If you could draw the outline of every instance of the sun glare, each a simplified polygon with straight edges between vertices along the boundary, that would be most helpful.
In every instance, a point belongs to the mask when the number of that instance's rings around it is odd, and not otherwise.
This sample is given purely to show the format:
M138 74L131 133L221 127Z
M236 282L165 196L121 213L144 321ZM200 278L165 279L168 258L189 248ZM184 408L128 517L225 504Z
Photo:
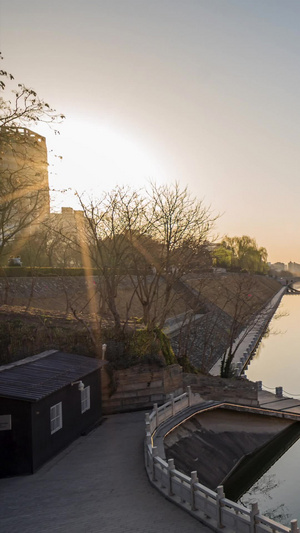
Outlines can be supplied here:
M99 126L82 123L64 125L61 135L55 141L54 154L61 155L62 159L50 155L52 172L50 176L50 183L56 189L73 189L63 195L59 203L71 205L72 192L77 191L81 193L85 192L94 196L112 188L117 185L128 185L133 188L140 188L146 185L151 179L160 184L165 178L162 166L158 160L140 142L124 132L115 130L108 125Z

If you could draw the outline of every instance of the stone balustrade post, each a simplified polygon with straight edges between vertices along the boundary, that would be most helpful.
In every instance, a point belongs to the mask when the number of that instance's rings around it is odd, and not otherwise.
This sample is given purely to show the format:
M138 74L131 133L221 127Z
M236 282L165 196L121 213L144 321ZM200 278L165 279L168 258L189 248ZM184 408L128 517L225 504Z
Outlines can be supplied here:
M169 459L168 462L168 467L169 485L168 492L169 496L173 496L174 494L172 488L172 471L176 470L175 469L174 459Z
M242 366L243 366L241 362L238 362L236 365L236 374L239 376L242 370Z
M198 481L197 471L192 471L191 474L191 509L194 511L198 510L197 509L195 503L195 484L199 482Z
M299 529L297 524L297 520L292 520L291 523L290 533L299 533Z
M144 444L144 448L145 464L147 469L147 471L152 463L150 456L149 447L150 444L151 446L151 436L149 433L146 437Z
M159 417L158 412L158 405L159 404L155 403L154 402L153 409L155 413L156 425L157 428L159 424L158 415Z
M216 503L217 507L216 511L217 526L218 528L222 528L223 527L222 520L222 499L226 497L225 496L224 490L222 485L221 485L217 487L217 492Z
M256 533L256 522L255 517L259 514L258 503L256 502L251 504L250 517L250 533Z
M156 476L155 461L155 457L159 456L158 455L158 450L156 446L155 445L152 449L152 479L153 481L157 481Z
M275 394L277 398L282 398L283 396L283 389L280 385L280 387L276 387L275 390Z
M150 421L150 417L149 413L145 413L145 431L146 435L145 442L145 461L147 468L149 468L150 460L149 455L149 451L148 446L151 445L151 440Z
M171 415L174 416L175 414L175 409L174 394L172 393L170 394L171 408Z
M151 445L151 435L150 431L146 433L146 443L147 445Z
M187 386L188 401L188 405L189 407L192 406L192 393L191 386Z

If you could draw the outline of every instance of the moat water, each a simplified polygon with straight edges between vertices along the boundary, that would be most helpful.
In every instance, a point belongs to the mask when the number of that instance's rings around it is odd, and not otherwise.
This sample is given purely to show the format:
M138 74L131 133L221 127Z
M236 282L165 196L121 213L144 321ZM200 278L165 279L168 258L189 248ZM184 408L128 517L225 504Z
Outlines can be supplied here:
M252 381L262 381L264 389L274 392L275 386L282 386L284 390L284 395L300 400L300 295L285 295L277 311L270 324L269 331L262 340L259 347L246 372L248 379ZM300 521L300 439L298 439L280 459L268 470L262 476L238 501L248 506L256 500L259 504L259 509L261 513L288 526L291 519L298 518L298 528ZM295 288L300 289L300 284L295 284Z

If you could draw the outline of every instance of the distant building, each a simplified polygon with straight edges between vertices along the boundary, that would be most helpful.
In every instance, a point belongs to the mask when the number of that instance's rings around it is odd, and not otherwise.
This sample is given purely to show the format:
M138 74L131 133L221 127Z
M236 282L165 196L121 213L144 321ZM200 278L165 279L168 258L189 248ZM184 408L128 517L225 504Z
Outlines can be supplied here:
M62 207L60 213L56 212L50 213L49 219L52 226L59 230L62 234L71 237L79 236L77 235L82 232L84 227L86 227L87 221L82 210L75 210L70 207Z
M287 270L287 265L285 263L279 262L275 262L277 263L269 263L270 269L277 272L281 272Z
M88 256L89 236L89 228L88 221L82 210L75 210L70 207L62 207L60 212L54 212L50 213L49 217L46 221L45 225L48 229L48 240L47 245L52 254L51 262L51 266L78 267L86 263L84 258Z
M298 277L300 274L300 264L293 262L289 262L288 265L288 271L292 273L292 274L296 274Z
M11 475L19 475L33 473L48 460L82 434L88 431L100 421L102 416L101 399L101 382L100 369L104 362L92 358L52 350L0 367L0 477Z
M37 225L50 213L50 201L48 177L48 169L46 141L44 137L26 128L18 127L1 127L0 132L0 188L2 203L2 210L1 231L9 241L28 233L32 234L36 229Z
M39 259L44 264L48 262L50 266L81 266L83 255L87 249L88 222L82 210L75 210L70 207L62 207L60 213L50 212L50 195L48 179L48 168L46 138L26 128L18 127L1 127L0 132L0 187L1 207L0 230L0 245L7 250L7 254L14 258L21 255L24 265L36 264L35 250L40 238L44 240ZM37 235L38 239L33 241L32 251L27 244L29 238Z

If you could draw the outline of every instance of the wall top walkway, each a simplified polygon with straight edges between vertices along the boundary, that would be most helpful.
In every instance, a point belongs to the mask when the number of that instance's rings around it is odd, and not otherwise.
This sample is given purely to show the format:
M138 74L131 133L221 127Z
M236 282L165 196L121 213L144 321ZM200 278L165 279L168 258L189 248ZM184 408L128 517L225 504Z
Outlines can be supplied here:
M300 416L300 401L291 397L277 396L265 390L258 391L258 401L260 406L264 408L270 409L282 412L282 413L289 412Z
M246 362L245 353L249 358L263 334L269 322L277 308L283 296L286 292L286 285L279 290L265 307L253 325L248 327L242 331L235 341L233 346L233 350L236 350L232 363L233 367L237 366L239 362ZM210 371L210 374L216 376L220 375L221 365L221 360L220 358Z

